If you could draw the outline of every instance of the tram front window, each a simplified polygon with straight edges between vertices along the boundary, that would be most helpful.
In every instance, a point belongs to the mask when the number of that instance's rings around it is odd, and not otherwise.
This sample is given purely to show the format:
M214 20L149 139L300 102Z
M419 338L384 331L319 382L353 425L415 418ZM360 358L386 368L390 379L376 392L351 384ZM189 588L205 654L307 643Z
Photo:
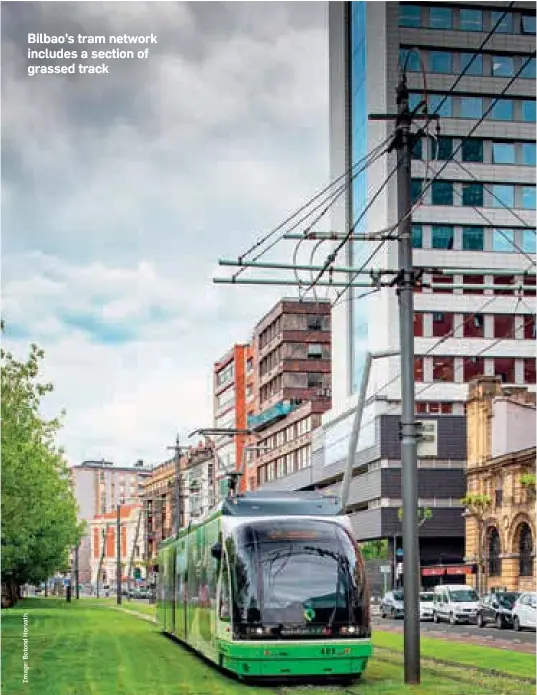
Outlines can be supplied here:
M234 568L234 612L239 634L252 637L272 636L289 637L300 635L320 638L347 636L365 636L369 629L368 599L364 590L363 567L356 547L344 529L334 523L308 520L301 522L259 522L239 529L236 540L236 561L231 563Z

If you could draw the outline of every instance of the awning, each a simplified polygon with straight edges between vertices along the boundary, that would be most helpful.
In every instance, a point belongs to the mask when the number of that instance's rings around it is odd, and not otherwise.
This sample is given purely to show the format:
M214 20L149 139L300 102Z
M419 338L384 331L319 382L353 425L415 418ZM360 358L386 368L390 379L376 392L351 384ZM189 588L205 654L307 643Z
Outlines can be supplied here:
M475 574L475 565L460 565L458 566L435 566L422 568L421 575L424 576L467 575Z

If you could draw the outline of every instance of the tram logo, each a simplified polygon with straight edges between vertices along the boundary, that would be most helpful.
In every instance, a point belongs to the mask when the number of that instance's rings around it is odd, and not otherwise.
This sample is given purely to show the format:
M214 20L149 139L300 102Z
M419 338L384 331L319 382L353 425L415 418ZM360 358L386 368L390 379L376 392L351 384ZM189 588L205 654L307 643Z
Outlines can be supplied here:
M304 617L307 622L310 622L315 618L316 614L313 608L309 607L307 607L304 611Z

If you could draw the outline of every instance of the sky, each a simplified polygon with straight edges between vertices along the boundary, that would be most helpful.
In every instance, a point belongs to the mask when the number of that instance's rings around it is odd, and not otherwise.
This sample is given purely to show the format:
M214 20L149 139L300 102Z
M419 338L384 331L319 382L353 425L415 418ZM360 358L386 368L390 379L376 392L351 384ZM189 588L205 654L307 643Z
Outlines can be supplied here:
M78 2L3 2L2 7L2 315L6 323L5 346L22 358L33 341L45 350L44 375L56 388L43 405L43 414L53 416L66 409L65 425L59 438L70 464L101 457L123 466L141 459L153 464L166 459L177 432L184 437L195 428L212 425L212 366L233 344L248 341L253 325L282 294L281 288L214 286L213 276L229 274L217 265L218 258L236 258L264 233L278 224L328 182L328 61L327 8L324 2ZM27 75L27 33L87 35L157 35L147 60L111 61L109 75ZM281 259L289 250L276 248Z

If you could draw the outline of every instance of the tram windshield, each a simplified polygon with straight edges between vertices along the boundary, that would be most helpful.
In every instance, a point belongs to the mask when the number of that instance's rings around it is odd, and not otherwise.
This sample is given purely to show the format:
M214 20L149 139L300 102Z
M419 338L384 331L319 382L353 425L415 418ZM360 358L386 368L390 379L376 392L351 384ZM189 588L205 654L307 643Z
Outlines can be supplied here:
M332 522L305 520L275 520L268 522L259 522L240 528L236 534L236 557L231 561L235 619L250 631L257 627L257 632L275 631L282 635L304 634L329 636L333 633L340 633L342 627L356 637L368 628L369 618L368 596L365 590L363 565L357 547L343 528Z

